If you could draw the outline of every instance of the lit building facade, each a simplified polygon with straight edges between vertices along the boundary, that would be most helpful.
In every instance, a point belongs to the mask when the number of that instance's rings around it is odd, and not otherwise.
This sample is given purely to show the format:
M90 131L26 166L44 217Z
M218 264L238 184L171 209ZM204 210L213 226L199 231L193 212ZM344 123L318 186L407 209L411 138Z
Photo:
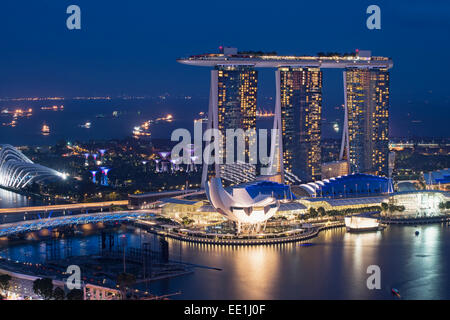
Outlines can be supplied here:
M321 174L321 147L320 143L321 137L322 88L322 71L318 68L300 68L284 67L279 69L280 73L280 85L281 125L283 152L283 160L284 170L293 174L301 180L306 182L320 180Z
M245 132L250 129L256 129L257 74L259 73L250 66L217 66L217 97L218 121L217 126L223 136L223 141L221 149L222 154L225 161L226 141L226 130L230 129L234 130L241 129ZM237 144L235 144L235 150L229 151L234 153L235 164L222 164L220 167L220 176L224 179L232 183L240 183L254 180L256 176L256 166L252 164L257 160L250 158L249 145L256 143L256 132L245 137L244 163L238 163Z
M245 186L235 187L228 191L224 189L221 178L212 178L207 184L205 189L206 195L209 201L214 208L218 212L228 219L235 222L237 226L237 232L239 233L244 230L249 231L255 231L259 232L262 224L273 216L278 210L280 206L280 202L274 194L275 190L279 191L284 189L283 185L280 185L276 183L263 181L259 182L255 185L246 187ZM262 193L267 191L268 194Z
M438 170L426 173L423 173L423 177L426 184L426 188L429 190L435 190L450 191L450 169L446 169Z
M424 217L442 215L448 211L439 207L440 203L445 203L450 200L450 196L448 192L427 190L416 190L418 191L400 192L395 194L390 197L385 202L392 205L405 207L404 211L387 212L386 214L392 216L405 216Z
M388 134L389 124L388 120L389 116L389 73L387 68L347 68L344 72L344 83L346 103L346 122L344 130L347 130L348 137L343 139L343 144L347 144L347 160L349 161L351 173L371 173L376 175L389 176L388 163L389 147Z
M23 189L34 184L34 183L38 184L66 179L66 175L53 169L34 163L19 150L11 145L7 144L0 144L0 186L3 187L18 190Z
M235 48L224 48L218 53L211 53L176 59L182 64L212 68L208 117L208 128L220 128L222 132L228 128L244 130L255 127L256 115L257 68L270 68L275 69L276 96L273 129L276 134L271 134L270 162L261 166L261 175L284 183L297 184L301 182L316 181L321 179L321 129L320 125L322 108L322 69L344 69L345 120L342 143L339 160L347 160L350 173L360 172L388 176L389 69L393 67L392 59L386 57L372 56L370 51L358 50L353 54L338 54L314 56L281 56L273 53L253 52L240 52ZM254 172L253 165L249 166L250 170L234 170L237 166L231 166L232 170L224 170L225 166L216 164L214 172L219 177L224 173L223 179L228 180L225 171L242 174L250 180ZM203 166L202 187L208 182L208 167L211 162Z
M327 162L322 164L322 179L329 179L335 177L343 176L348 174L348 161L344 160L340 160L342 161L337 161Z

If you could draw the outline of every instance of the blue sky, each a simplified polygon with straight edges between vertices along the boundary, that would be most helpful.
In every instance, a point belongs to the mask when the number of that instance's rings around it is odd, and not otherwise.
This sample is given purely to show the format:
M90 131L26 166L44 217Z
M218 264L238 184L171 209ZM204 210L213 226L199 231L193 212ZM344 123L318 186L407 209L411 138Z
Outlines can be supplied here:
M235 46L243 50L276 51L281 54L315 54L321 51L351 52L357 48L372 50L373 54L388 56L394 60L394 67L391 72L391 108L394 121L401 121L406 115L426 121L429 134L449 136L449 129L440 127L450 118L450 96L448 78L450 67L450 2L442 0L426 1L263 1L169 1L37 0L33 1L3 0L0 4L0 97L64 95L156 95L166 92L182 95L206 96L208 92L208 70L176 64L175 58L182 56L215 51L219 45ZM325 75L324 105L338 105L343 101L341 73L331 72ZM66 7L72 4L80 5L82 30L70 31L66 28ZM365 9L373 3L381 7L381 30L367 30ZM260 96L273 95L273 73L264 70L260 75Z

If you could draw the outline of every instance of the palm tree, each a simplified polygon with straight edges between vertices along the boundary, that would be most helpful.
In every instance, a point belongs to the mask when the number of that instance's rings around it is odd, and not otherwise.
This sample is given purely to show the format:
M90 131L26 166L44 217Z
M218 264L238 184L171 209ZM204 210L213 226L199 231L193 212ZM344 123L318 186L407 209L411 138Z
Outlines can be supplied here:
M33 290L36 295L40 296L45 300L50 300L53 296L53 286L52 279L47 278L44 278L40 279L36 279L33 283Z
M309 210L309 214L311 218L313 218L317 217L317 213L316 209L311 207Z
M322 217L324 217L326 214L326 212L324 208L323 207L319 207L317 210L319 215Z
M4 292L8 290L10 286L11 276L6 274L2 274L1 276L0 274L0 290L2 290Z
M64 290L59 287L56 287L54 291L53 292L53 298L56 300L64 300L65 298L65 294Z
M72 289L67 295L67 300L83 300L84 298L84 294L82 290L80 289Z

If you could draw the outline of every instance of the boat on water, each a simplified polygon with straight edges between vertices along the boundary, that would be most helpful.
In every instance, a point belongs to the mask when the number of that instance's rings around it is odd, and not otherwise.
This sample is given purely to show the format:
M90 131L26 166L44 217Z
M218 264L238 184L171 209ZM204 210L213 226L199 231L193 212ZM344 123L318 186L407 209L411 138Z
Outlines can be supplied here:
M88 129L91 128L92 123L88 121L86 122L85 123L80 125L80 127Z
M344 218L345 225L348 232L365 232L383 230L384 226L380 224L379 220L375 218L364 216L350 216Z
M42 134L45 135L49 135L50 133L50 129L48 125L44 124L41 130Z

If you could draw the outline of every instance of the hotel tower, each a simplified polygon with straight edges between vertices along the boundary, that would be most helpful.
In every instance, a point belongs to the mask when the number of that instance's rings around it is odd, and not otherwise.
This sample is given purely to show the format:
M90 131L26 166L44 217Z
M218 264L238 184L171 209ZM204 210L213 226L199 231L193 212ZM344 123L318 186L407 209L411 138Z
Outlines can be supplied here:
M388 145L389 113L389 73L387 68L346 68L344 72L345 104L345 117L344 130L341 151L341 158L345 159L349 162L350 173L369 173L384 176L388 176L388 156L389 152Z
M283 153L284 170L290 173L302 181L311 181L320 180L321 172L321 147L320 143L321 137L322 88L322 71L318 68L297 68L284 67L279 68L280 76L280 89L281 125Z
M339 163L344 165L350 173L370 173L388 176L388 128L389 106L389 70L393 65L392 59L372 56L370 51L357 51L353 54L310 56L279 56L274 53L252 52L239 53L236 48L221 48L220 53L197 55L176 60L186 65L212 67L208 119L208 128L218 128L223 134L228 129L241 129L246 130L255 128L257 83L257 68L275 68L276 92L274 122L274 128L279 134L271 136L270 165L260 169L267 179L287 183L309 182L321 179L321 143L322 83L322 69L333 68L343 69L345 106L343 136ZM249 143L255 141L256 137L246 136L245 163L237 163L230 165L215 164L214 174L234 183L250 181L256 178L256 171L248 150ZM203 165L202 187L208 178L208 164Z
M218 119L217 126L223 137L221 151L223 153L226 150L233 153L235 163L220 164L220 172L219 176L231 183L239 183L251 181L256 178L256 166L252 163L254 159L250 159L250 152L249 150L250 144L256 144L256 133L245 136L245 145L242 156L243 162L238 161L237 145L235 143L235 150L227 150L226 145L226 130L230 129L234 130L241 129L245 132L252 129L256 130L256 110L257 88L257 71L251 66L216 66L217 76L218 100L217 104L218 114ZM226 155L222 153L225 160Z

